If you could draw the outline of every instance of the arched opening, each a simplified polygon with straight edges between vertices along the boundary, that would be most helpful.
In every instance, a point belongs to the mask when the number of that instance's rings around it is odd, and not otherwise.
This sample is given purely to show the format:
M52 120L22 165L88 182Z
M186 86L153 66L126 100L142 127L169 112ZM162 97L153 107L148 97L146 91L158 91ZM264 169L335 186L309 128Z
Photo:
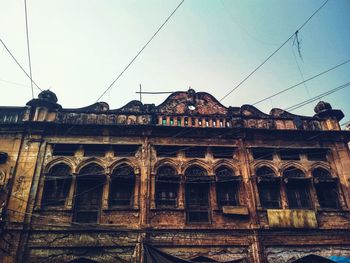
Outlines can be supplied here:
M261 206L265 208L280 208L281 206L280 187L280 182L279 178L275 175L274 171L271 168L264 166L262 167L261 167L256 170L257 182L258 189L260 202Z
M77 181L75 198L74 215L74 221L81 223L97 223L99 218L100 211L102 199L103 186L105 182L104 169L100 166L94 163L89 164L82 168L78 176Z
M194 165L185 170L186 185L185 189L186 195L186 203L187 223L204 223L209 222L209 212L210 206L209 201L210 179L206 171L201 166Z
M226 166L221 166L215 170L216 180L216 185L217 203L219 208L222 208L224 206L235 206L239 205L238 197L239 181L237 177L235 175L232 169Z
M65 204L66 198L68 194L72 180L71 173L71 168L65 164L61 163L56 165L51 168L46 176L45 175L44 189L41 206L45 207L54 206L64 206Z
M158 208L167 207L177 207L177 202L179 185L179 181L180 177L177 174L174 168L168 165L165 165L158 168L156 176L156 205Z
M111 185L109 198L109 202L110 206L128 207L132 206L133 202L133 198L135 183L135 179L134 170L131 166L126 164L122 164L115 168L112 173L111 180Z
M297 209L300 208L307 208L305 209L311 208L311 200L309 190L310 181L306 178L304 172L299 169L295 167L289 167L284 171L283 175L285 179L287 196L289 208Z
M333 178L332 177L329 171L323 168L317 168L313 170L312 174L314 179L316 192L320 207L323 208L329 208L338 209L340 206L339 201L339 197L337 180Z

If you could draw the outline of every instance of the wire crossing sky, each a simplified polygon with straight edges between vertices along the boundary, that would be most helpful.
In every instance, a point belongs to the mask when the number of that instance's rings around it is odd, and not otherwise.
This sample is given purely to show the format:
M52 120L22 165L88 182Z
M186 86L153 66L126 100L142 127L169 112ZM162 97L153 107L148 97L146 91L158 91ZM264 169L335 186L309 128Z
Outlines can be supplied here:
M139 99L137 92L141 83L143 89L151 92L185 90L190 86L197 91L209 92L218 99L224 96L251 71L279 47L326 0L267 0L233 1L189 0L184 2L161 32L124 73L115 87L106 92L103 98L113 108L120 108L131 100ZM27 2L28 21L30 33L30 56L34 80L41 89L50 89L56 93L62 107L83 107L94 103L96 99L110 84L116 73L121 72L181 1L140 0L98 1L66 0L54 1L32 0ZM350 36L347 29L350 24L350 0L330 0L307 24L298 34L299 46L302 60L298 53L298 48L291 40L285 45L243 85L223 101L225 106L239 106L259 101L312 77L345 61L350 58ZM350 70L350 62L308 81L307 86L301 85L263 101L257 105L259 109L267 113L274 107L283 109L324 93L347 82ZM0 37L21 65L29 74L24 8L24 2L19 0L5 0L0 2ZM4 47L0 46L0 105L13 105L22 106L31 99L31 82L10 56ZM346 116L343 122L350 119L349 87L322 98L336 108L342 109ZM160 104L169 94L145 95L142 102ZM314 102L294 110L296 114L313 115ZM40 90L34 90L36 96Z

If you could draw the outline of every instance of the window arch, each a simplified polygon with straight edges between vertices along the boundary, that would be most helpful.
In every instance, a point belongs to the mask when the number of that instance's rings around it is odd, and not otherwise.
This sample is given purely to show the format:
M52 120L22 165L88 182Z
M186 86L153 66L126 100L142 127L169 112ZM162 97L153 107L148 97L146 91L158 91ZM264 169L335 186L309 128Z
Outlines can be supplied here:
M236 206L239 204L238 199L239 180L234 175L234 173L232 169L226 166L220 166L215 170L216 180L216 187L217 203L219 208L222 208L224 206Z
M317 168L315 168L312 172L312 174L314 178L323 179L332 178L332 177L329 171L323 168L319 167Z
M257 177L259 197L261 206L265 208L280 208L281 206L280 185L280 181L273 170L270 168L266 166L262 166L256 170L256 175Z
M104 183L105 183L104 170L101 166L95 163L90 163L82 168L77 176L76 190L74 210L74 221L81 223L97 223L99 218L100 211L102 202L102 194Z
M45 176L44 189L42 201L42 207L51 206L64 206L70 187L72 181L71 172L71 168L67 164L61 163L55 165L51 167L47 175Z
M289 208L311 208L311 199L309 191L310 186L309 181L305 176L304 172L297 168L292 166L284 170L283 175L286 179L286 189Z
M104 169L99 165L95 163L91 163L86 165L82 168L81 168L79 172L80 176L88 177L89 176L93 177L100 176L104 174Z
M156 207L176 207L177 203L179 184L179 179L180 179L175 170L172 166L168 165L164 165L157 169L156 180Z
M233 170L227 166L225 165L218 167L215 171L216 176L223 177L231 177L235 175Z
M261 166L263 167L259 167L256 171L256 175L259 177L264 178L275 177L276 175L274 171L270 168L266 166Z
M314 178L316 192L320 207L323 208L331 208L338 209L340 208L339 199L338 185L336 179L332 177L329 171L323 168L320 167L313 170L312 174Z
M185 194L186 192L186 206L187 222L192 223L209 223L209 211L210 207L209 202L209 198L210 182L209 177L205 169L197 165L193 165L186 169L185 173L186 181Z
M297 168L293 166L291 166L284 170L283 175L284 177L289 178L304 178L305 176L304 172L298 168Z
M157 170L157 176L164 177L171 177L176 176L176 171L172 166L168 165L164 165L160 167Z
M114 169L111 176L111 185L110 189L109 202L110 206L118 206L127 207L132 206L135 183L135 179L134 170L130 165L126 164L121 164Z

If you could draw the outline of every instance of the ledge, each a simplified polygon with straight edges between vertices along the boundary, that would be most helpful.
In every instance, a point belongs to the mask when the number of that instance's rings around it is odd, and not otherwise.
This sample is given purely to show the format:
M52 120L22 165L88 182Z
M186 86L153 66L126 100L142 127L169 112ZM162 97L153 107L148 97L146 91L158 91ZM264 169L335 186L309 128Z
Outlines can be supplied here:
M350 211L349 209L345 208L317 208L317 212L325 213L329 212L342 213L349 213Z
M174 208L168 207L170 208L165 207L163 208L151 208L150 211L154 212L169 211L173 211L178 212L182 211L182 212L186 210L183 208Z
M36 208L35 207L34 212L72 212L72 208L58 207L46 207L44 208Z
M122 207L109 207L111 208L102 209L103 212L107 212L120 211L138 212L139 212L140 209L138 208Z

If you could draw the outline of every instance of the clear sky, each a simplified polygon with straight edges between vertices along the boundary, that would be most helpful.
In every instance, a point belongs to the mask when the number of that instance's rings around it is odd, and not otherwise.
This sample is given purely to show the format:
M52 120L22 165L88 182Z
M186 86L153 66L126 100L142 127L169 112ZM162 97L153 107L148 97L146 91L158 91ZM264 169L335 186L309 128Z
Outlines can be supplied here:
M121 107L131 100L140 98L136 93L141 82L144 91L170 91L187 90L189 86L196 90L210 93L219 99L225 95L291 35L325 0L186 0L162 30L107 94L101 99L108 103L112 109ZM68 108L83 107L94 103L103 92L129 62L174 9L180 1L170 0L124 1L106 0L27 0L33 78L42 89L50 89L56 93L62 106ZM252 103L330 68L350 58L350 0L330 0L325 6L300 32L302 60L292 40L238 89L221 102L226 106L239 106ZM283 94L256 106L267 114L272 108L286 108L350 81L350 63ZM24 67L28 69L24 8L24 0L0 0L0 36ZM31 99L30 81L0 45L0 105L22 106ZM350 86L323 99L331 103L334 108L342 109L346 116L341 123L350 120ZM168 95L143 95L143 103L161 103ZM315 102L292 112L303 115L312 115Z

